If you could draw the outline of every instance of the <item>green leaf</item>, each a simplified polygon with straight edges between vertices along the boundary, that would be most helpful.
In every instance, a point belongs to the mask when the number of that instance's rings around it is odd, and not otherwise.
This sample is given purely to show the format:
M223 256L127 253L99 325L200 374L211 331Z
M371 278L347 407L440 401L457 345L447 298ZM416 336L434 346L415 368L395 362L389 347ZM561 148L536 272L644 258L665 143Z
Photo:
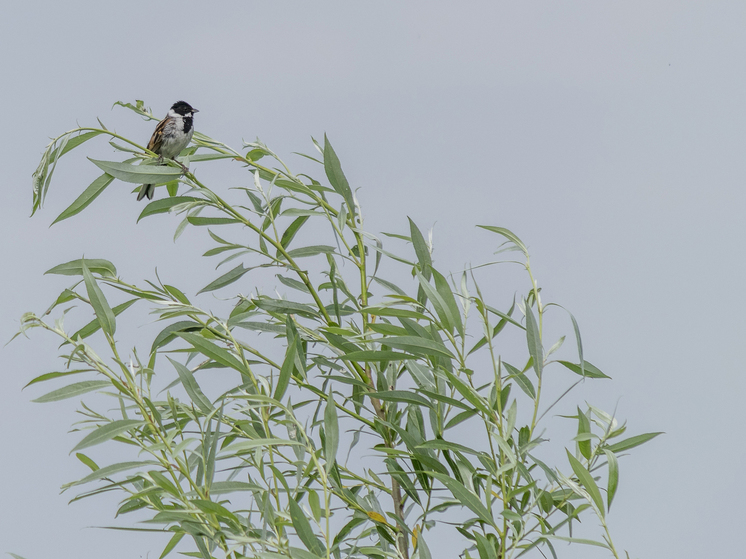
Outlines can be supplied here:
M280 299L273 299L266 297L261 297L253 300L257 307L269 312L284 314L298 314L310 318L315 318L319 315L314 308L309 305Z
M38 376L33 379L22 388L24 389L32 385L40 382L44 382L53 379L86 372L91 372L91 369L82 369L78 370L74 370L61 372L52 372L43 374Z
M276 438L271 438L267 439L242 439L240 442L234 443L220 450L225 454L232 456L241 451L247 451L266 446L303 446L302 444L296 441Z
M514 378L519 386L531 399L535 399L536 395L535 389L532 382L525 374L520 371L516 370L516 372L510 376ZM507 369L508 363L504 363Z
M453 495L457 501L468 508L474 513L483 521L491 526L496 526L490 510L486 508L477 495L472 492L458 481L444 474L431 471L426 473L434 477L446 486Z
M235 282L248 272L250 271L250 268L245 268L242 262L241 264L235 268L217 278L199 291L198 294L205 292L208 292L220 289Z
M116 330L116 320L112 310L96 281L93 277L86 265L85 261L81 259L81 266L88 296L92 307L103 331L110 336L113 336Z
M234 369L244 374L245 370L242 362L227 350L210 341L198 334L183 332L177 332L176 334L188 342L198 351L221 365Z
M115 474L125 471L157 464L155 461L130 461L126 462L116 463L97 469L79 480L64 485L63 489L74 486L81 485L94 481L110 477Z
M307 498L309 506L311 509L314 519L317 523L320 522L321 516L321 511L320 500L316 491L310 488L307 492Z
M218 481L212 483L210 490L211 495L224 494L241 491L261 491L261 487L256 484L237 481Z
M114 265L107 260L99 259L77 259L73 261L58 265L46 271L45 274L69 275L83 275L82 263L84 263L92 273L96 273L104 277L117 277L117 271Z
M570 543L576 543L584 545L589 545L599 547L609 550L611 549L607 544L593 540L580 538L568 537L561 536L549 534L548 537Z
M416 225L410 217L409 219L410 227L410 232L411 238L420 266L421 272L426 279L429 280L432 266L432 261L428 245L425 241L424 237Z
M455 356L441 343L431 340L414 336L388 336L378 341L394 348L404 350L414 354L422 354L435 357L446 357L455 360Z
M274 398L279 401L281 400L289 384L290 379L295 368L295 362L297 354L297 347L294 340L289 342L281 368L274 394ZM287 320L290 321L292 320L288 315Z
M281 283L293 289L300 291L304 293L310 294L310 291L307 286L303 283L295 279L283 276L280 274L276 274L276 276Z
M355 214L355 207L352 192L348 182L341 168L340 161L325 133L324 140L324 148L323 148L325 172L330 183L336 192L342 196L347 204L349 212L354 218Z
M187 220L191 225L196 226L228 225L233 224L242 223L237 219L233 218L213 217L208 217L188 216Z
M324 431L325 435L324 446L324 453L326 461L325 468L327 472L330 472L336 461L336 456L339 444L339 432L338 419L336 407L331 389L327 397L326 407L324 413Z
M434 269L432 269L432 272L436 288L443 305L443 314L447 316L449 323L455 326L461 336L465 335L464 325L461 319L459 308L450 286L444 276Z
M61 400L81 395L105 387L111 386L111 382L102 380L100 381L84 381L76 383L54 390L32 401L39 403L43 403Z
M288 501L289 505L289 510L293 526L298 536L309 551L319 556L325 556L325 548L321 542L314 533L312 528L302 509L294 499L290 498Z
M514 244L527 258L528 256L528 251L526 247L522 241L516 235L506 228L491 226L477 225L481 228L498 234L504 237Z
M81 212L97 198L109 185L114 179L113 175L103 174L97 178L80 194L78 198L55 219L51 225L60 222Z
M140 165L135 165L127 163L102 161L89 158L88 159L106 173L116 178L125 182L139 184L163 184L179 178L183 173L182 169L168 166Z
M619 476L619 472L618 461L615 454L606 448L604 451L608 462L608 474L607 497L607 506L610 511L612 502L618 488Z
M168 284L164 284L163 287L168 294L178 301L186 305L190 305L191 303L183 292L177 288Z
M389 474L396 479L408 495L416 502L421 505L421 502L418 494L413 482L404 470L398 464L395 459L388 458L384 460L388 467ZM371 513L369 511L369 518Z
M533 361L533 367L538 377L541 378L544 358L541 336L538 325L534 317L531 307L526 303L526 335L529 353Z
M214 408L210 400L203 393L192 372L189 368L178 362L168 358L178 373L180 380L191 400L203 413L208 414L212 412Z
M605 515L604 503L599 489L595 481L592 476L582 463L575 458L569 451L566 451L572 468L575 474L578 478L581 484L588 492L601 516L604 517Z
M182 331L199 331L204 327L200 324L193 321L181 321L167 325L158 335L157 335L152 344L150 352L152 353L161 347L166 345L176 338L176 333Z
M655 432L653 433L648 433L634 436L614 444L607 447L608 450L614 453L622 452L643 444L663 433L661 432Z
M148 203L142 211L138 218L138 222L142 219L151 215L166 213L176 206L183 204L200 203L205 206L207 201L201 198L186 196L175 196L161 199Z
M492 416L493 412L489 407L483 398L479 395L477 391L470 386L455 375L446 370L445 373L451 383L462 396L480 411L489 417Z
M158 559L163 559L171 552L184 536L184 532L176 532L173 536L169 541Z
M79 338L84 339L92 335L100 329L100 322L96 319L90 322L82 328L70 336L74 340ZM118 316L128 308L138 301L138 299L131 299L131 300L116 306L112 310L115 317Z
M367 392L365 395L371 398L374 398L385 401L398 402L425 406L428 408L433 408L432 403L424 397L414 392L405 391L391 390L392 391L374 392Z
M611 378L602 372L588 361L584 361L584 366L582 367L578 364L560 360L558 362L573 372L579 375L592 378Z
M91 459L83 453L76 453L76 457L84 464L88 466L94 472L101 468Z
M366 307L362 310L367 314L378 316L394 317L411 318L417 320L424 320L431 322L431 318L422 313L410 310L393 307Z
M578 426L577 435L591 435L591 427L589 418L577 407ZM577 442L581 455L589 460L591 456L591 443L590 439L583 440L579 438Z
M298 258L309 257L321 254L330 254L335 252L335 247L324 245L316 245L312 246L308 246L290 250L286 253L293 259Z
M209 514L213 514L218 517L230 520L240 525L239 521L234 514L218 503L204 499L194 499L189 501L202 511Z
M411 359L417 359L417 356L399 352L387 351L364 350L360 351L350 352L338 357L341 359L356 362L397 361Z
M443 439L432 439L419 445L418 448L419 448L454 451L468 454L477 455L481 453L473 448L469 447L453 442L447 441Z
M282 235L280 243L283 248L287 249L296 234L309 218L310 217L306 215L297 218L291 223Z
M98 131L90 131L78 135L69 139L64 145L58 156L56 153L51 154L50 160L57 157L61 157L83 143L103 133L104 132Z
M113 421L97 428L85 437L73 448L71 452L94 446L109 440L130 430L144 425L147 422L140 420L132 420L126 419Z
M157 471L149 471L148 474L154 483L159 487L163 489L170 494L177 498L181 498L181 493L173 483L161 473Z

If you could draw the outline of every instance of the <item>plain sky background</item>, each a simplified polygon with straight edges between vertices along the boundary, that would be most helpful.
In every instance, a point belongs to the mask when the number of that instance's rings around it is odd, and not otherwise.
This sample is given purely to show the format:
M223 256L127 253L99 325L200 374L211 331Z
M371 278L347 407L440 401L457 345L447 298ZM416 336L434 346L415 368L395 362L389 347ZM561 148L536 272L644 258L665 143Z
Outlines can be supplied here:
M49 224L97 174L80 152L62 161L45 209L30 220L32 174L49 137L99 118L145 144L153 127L111 103L143 99L160 116L179 98L200 108L196 128L237 147L258 136L290 161L292 151L311 152L310 137L328 133L363 204L368 230L405 232L407 215L433 232L440 268L457 271L471 260L485 260L493 248L473 228L478 222L509 227L527 242L545 301L557 301L572 310L581 325L587 358L614 378L594 385L583 396L629 420L630 432L663 431L667 433L621 460L621 486L610 520L616 545L641 558L742 557L745 446L743 436L746 191L746 2L566 1L519 2L18 2L6 4L0 22L0 75L2 179L0 341L11 339L25 310L43 311L69 281L42 273L54 265L82 256L110 258L131 281L182 272L179 284L196 291L215 275L194 278L175 261L207 246L197 234L172 242L175 218L135 222L141 208L125 184L116 183L83 215L49 229ZM0 349L0 552L12 551L30 559L158 557L165 538L86 528L114 524L115 499L91 499L70 505L58 487L81 476L85 468L68 454L80 436L67 433L75 417L75 400L43 405L29 402L42 391L20 390L34 376L58 367L55 338L38 333ZM601 549L559 547L560 558L606 557ZM103 140L86 153L113 156Z

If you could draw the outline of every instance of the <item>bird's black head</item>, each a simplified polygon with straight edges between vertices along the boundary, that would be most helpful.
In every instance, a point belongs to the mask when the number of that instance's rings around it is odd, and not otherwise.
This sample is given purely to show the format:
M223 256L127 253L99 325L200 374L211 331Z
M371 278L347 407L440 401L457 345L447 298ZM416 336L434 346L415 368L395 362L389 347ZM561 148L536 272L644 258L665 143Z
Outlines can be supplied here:
M199 112L198 110L193 108L187 103L183 101L178 101L172 105L171 110L172 111L182 116L191 116L195 113Z

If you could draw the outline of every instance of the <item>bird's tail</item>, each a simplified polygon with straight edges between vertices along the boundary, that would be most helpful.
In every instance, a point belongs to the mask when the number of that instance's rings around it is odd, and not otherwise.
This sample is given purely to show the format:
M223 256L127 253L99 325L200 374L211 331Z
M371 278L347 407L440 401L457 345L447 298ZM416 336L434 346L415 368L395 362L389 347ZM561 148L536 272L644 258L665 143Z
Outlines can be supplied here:
M145 184L140 187L139 193L137 197L137 201L139 201L146 197L152 201L155 190L155 185L151 184Z

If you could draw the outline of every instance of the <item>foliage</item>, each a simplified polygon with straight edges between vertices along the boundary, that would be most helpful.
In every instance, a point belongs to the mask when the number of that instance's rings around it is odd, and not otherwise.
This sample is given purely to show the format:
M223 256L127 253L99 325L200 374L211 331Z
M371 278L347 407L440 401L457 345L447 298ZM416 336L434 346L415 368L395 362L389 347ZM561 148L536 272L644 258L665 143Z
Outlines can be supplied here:
M40 375L28 384L63 380L63 385L35 400L44 403L95 392L116 402L106 413L82 403L84 436L72 451L91 472L64 488L89 487L75 500L115 490L123 496L117 515L136 512L172 536L160 557L164 557L186 536L195 543L191 556L242 558L395 557L429 559L434 529L453 525L464 540L465 556L486 559L518 557L536 548L555 555L553 541L562 540L597 545L619 558L605 522L619 481L618 454L651 439L655 433L621 439L626 427L597 407L577 408L577 431L564 466L553 467L536 457L547 441L540 436L540 421L551 408L542 400L543 378L553 370L568 369L581 381L608 377L584 359L579 331L572 317L578 357L575 361L551 360L564 339L546 351L543 334L546 310L523 242L506 228L483 226L504 249L518 251L528 279L526 296L501 311L484 295L477 277L487 268L469 269L453 281L432 264L432 248L413 221L407 235L389 235L393 242L404 241L413 248L404 257L390 252L379 238L363 230L362 212L329 140L315 144L327 183L294 173L266 146L256 141L237 151L198 132L181 158L186 164L225 159L245 166L251 181L238 189L243 200L232 205L176 163L156 167L153 153L102 126L76 129L51 141L34 176L34 212L41 207L60 157L95 137L104 136L129 158L123 162L92 161L103 172L54 222L74 217L114 182L165 184L169 195L146 205L139 219L169 212L184 216L177 235L187 227L205 227L215 246L206 253L237 265L208 283L200 292L214 292L245 285L245 274L264 267L277 272L278 287L293 297L235 294L225 315L206 311L177 287L156 281L141 287L124 281L108 260L83 259L55 266L48 272L76 277L44 315L25 314L21 331L39 327L61 337L65 370ZM116 334L119 317L135 304L147 304L164 325L147 352L125 349ZM43 316L61 310L64 317L71 302L91 309L94 319L77 331L68 333L61 317L50 324ZM527 351L517 366L504 361L497 342L511 329L524 337ZM98 466L87 450L104 443L131 449L130 460ZM600 541L573 539L573 523L591 513L600 522ZM216 370L233 372L233 380L218 397L208 397ZM413 277L411 285L399 285L381 275L392 266L405 266ZM119 104L150 120L155 117L140 103ZM117 292L128 297L122 304L110 305Z

